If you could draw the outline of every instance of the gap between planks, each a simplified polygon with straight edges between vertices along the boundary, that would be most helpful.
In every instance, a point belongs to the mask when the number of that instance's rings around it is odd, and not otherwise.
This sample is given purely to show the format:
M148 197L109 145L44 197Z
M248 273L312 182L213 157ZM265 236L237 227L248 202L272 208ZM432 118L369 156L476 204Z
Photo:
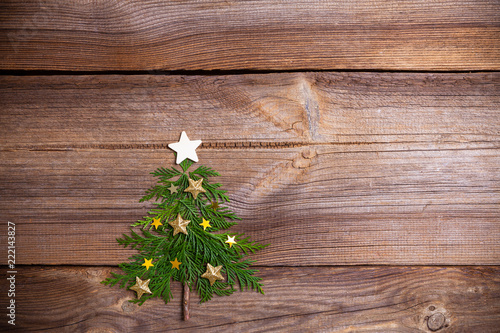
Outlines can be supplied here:
M151 75L154 76L184 76L188 77L205 76L209 77L220 76L229 76L277 74L311 73L311 72L324 73L358 73L415 74L476 74L497 73L500 71L495 69L471 70L413 70L409 69L393 70L373 69L369 68L365 69L334 68L328 69L317 69L312 68L308 69L272 70L247 69L227 70L160 70L142 70L122 71L118 70L114 71L105 70L93 71L61 70L0 70L0 76L18 76L22 77L37 76L41 77L58 76L108 76L112 75L135 76Z

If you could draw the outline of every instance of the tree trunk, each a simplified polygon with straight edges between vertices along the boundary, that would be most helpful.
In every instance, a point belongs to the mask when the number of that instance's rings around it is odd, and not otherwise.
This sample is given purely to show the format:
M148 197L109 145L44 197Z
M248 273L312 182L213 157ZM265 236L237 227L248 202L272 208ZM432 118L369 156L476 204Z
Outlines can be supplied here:
M183 317L184 321L185 321L189 320L190 316L189 311L189 295L190 291L189 287L187 283L185 283L183 287Z

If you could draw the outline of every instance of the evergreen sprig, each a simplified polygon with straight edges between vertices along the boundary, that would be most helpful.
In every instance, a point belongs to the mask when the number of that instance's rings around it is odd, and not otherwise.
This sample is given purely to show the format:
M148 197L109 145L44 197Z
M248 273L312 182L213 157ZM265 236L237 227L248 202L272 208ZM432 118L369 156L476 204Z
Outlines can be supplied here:
M190 290L195 290L200 294L201 303L210 300L214 295L227 296L233 293L237 284L241 290L250 288L263 294L261 279L254 274L259 271L249 268L254 261L245 259L246 255L262 249L266 246L252 241L240 233L216 233L237 224L234 220L240 220L229 208L220 205L230 200L219 183L210 183L209 178L219 176L218 172L203 165L191 172L186 172L193 162L187 159L180 163L181 170L174 168L159 168L150 174L158 178L158 184L148 189L140 202L152 200L157 201L147 215L133 224L132 227L140 227L139 233L131 227L131 234L117 239L120 245L136 249L139 253L129 258L130 262L119 264L123 274L114 273L101 283L113 286L117 284L122 288L129 288L136 283L136 277L146 280L150 278L149 287L151 294L145 294L139 299L134 299L130 302L141 304L152 297L160 297L167 303L172 299L171 282L178 281L189 286ZM208 262L213 266L222 266L223 281L216 281L212 286L208 279L200 277L206 271ZM173 229L168 223L176 218L179 213L184 220L191 220L187 228L187 235L183 233L173 234ZM203 179L202 186L206 193L200 193L195 200L193 194L184 191L189 185L189 179L196 180ZM147 269L143 264L145 259L152 260L154 266ZM228 236L235 237L236 244L230 246L226 242ZM204 219L210 221L210 226L206 230L200 225ZM155 228L152 224L155 219L160 219L162 226ZM170 262L177 259L181 264L178 270ZM177 191L171 191L171 186L177 187Z

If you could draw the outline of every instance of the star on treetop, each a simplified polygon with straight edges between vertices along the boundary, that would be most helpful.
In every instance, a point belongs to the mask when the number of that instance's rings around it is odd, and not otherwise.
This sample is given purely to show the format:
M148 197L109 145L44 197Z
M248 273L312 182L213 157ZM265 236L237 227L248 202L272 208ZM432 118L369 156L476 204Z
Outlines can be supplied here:
M185 132L186 131L182 131L180 139L178 142L168 144L168 147L175 151L177 153L176 160L176 164L180 164L184 160L187 158L195 162L198 162L198 158L195 149L203 142L200 140L190 140Z

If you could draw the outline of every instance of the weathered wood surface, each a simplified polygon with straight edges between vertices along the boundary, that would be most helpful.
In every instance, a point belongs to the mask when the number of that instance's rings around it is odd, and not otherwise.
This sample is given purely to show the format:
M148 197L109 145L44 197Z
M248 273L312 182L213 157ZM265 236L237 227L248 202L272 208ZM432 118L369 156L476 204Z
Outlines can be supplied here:
M86 1L31 0L27 1L0 1L0 69L15 70L75 70L79 71L140 70L219 70L374 69L397 70L500 70L500 3L494 0L458 1L407 1L367 0L345 1L284 1L270 0L248 1L135 1L125 2L104 0Z
M104 332L108 333L129 332L274 332L430 332L429 327L440 328L438 332L497 332L500 319L500 268L494 267L290 267L260 268L260 276L264 279L266 295L249 292L237 293L229 297L217 298L201 305L193 292L190 322L182 322L181 305L181 286L175 282L173 289L174 300L167 305L158 299L150 300L140 307L127 302L135 296L132 291L102 285L98 283L108 276L110 269L103 267L20 267L16 278L17 330L22 332L31 331L58 332ZM9 331L13 328L3 319L0 323L1 331ZM1 298L7 294L6 284L0 284ZM441 328L435 326L439 318L445 318ZM5 270L0 275L5 281Z
M252 239L273 245L253 257L263 265L410 264L500 264L500 190L500 151L496 149L457 149L443 148L408 150L406 145L396 145L389 152L383 147L358 148L355 144L340 147L314 146L303 148L248 150L227 149L199 151L200 160L219 171L222 176L218 179L229 192L232 201L230 206L243 220L237 229L252 235ZM169 150L122 150L26 151L2 152L0 161L2 190L0 210L2 219L17 222L18 262L24 264L116 264L126 259L130 252L117 245L115 238L127 231L129 224L145 215L148 203L138 204L138 198L156 181L147 173L161 166L173 165L173 155Z
M291 73L256 75L199 76L112 75L108 76L5 76L0 78L0 98L2 105L0 116L0 146L4 149L129 148L166 148L166 143L177 141L181 130L187 130L188 134L205 140L204 147L256 147L279 148L315 143L327 144L336 143L429 143L428 149L439 143L453 143L462 148L477 144L495 148L500 138L500 73L452 74L392 73L323 73Z
M500 70L500 2L493 0L439 2L366 0L340 1L110 1L0 1L0 71L42 70L117 72L135 75L1 76L0 86L0 221L16 222L16 328L0 320L0 330L95 333L179 331L222 332L498 332L500 320L500 74L491 72L454 74L325 72L330 69L454 71ZM174 285L174 301L167 305L156 298L139 308L128 302L134 293L99 283L134 251L124 250L114 241L135 220L143 216L150 205L137 203L145 189L156 181L148 174L154 168L173 165L173 155L166 145L177 140L181 130L205 142L198 150L202 163L217 169L232 200L230 206L243 220L236 228L271 246L256 255L267 295L247 291L200 305L193 293L190 322L182 322L181 285ZM162 75L166 71L190 74L184 70L270 71L318 70L322 72L248 75ZM7 304L6 266L0 272L0 304ZM0 233L0 248L6 248L6 232Z
M5 77L0 80L0 97L4 102L1 115L0 190L0 216L17 223L19 251L17 259L20 264L117 264L131 254L116 245L115 239L135 220L143 216L150 205L137 203L143 192L155 182L149 172L160 166L173 165L173 155L165 144L176 141L181 130L187 129L192 139L202 138L206 143L198 150L202 163L214 167L222 174L219 180L230 193L232 207L244 221L237 227L256 239L273 245L255 256L261 265L414 264L500 264L500 196L499 105L498 74L450 74L300 73L285 74L201 77L137 76L105 76Z

